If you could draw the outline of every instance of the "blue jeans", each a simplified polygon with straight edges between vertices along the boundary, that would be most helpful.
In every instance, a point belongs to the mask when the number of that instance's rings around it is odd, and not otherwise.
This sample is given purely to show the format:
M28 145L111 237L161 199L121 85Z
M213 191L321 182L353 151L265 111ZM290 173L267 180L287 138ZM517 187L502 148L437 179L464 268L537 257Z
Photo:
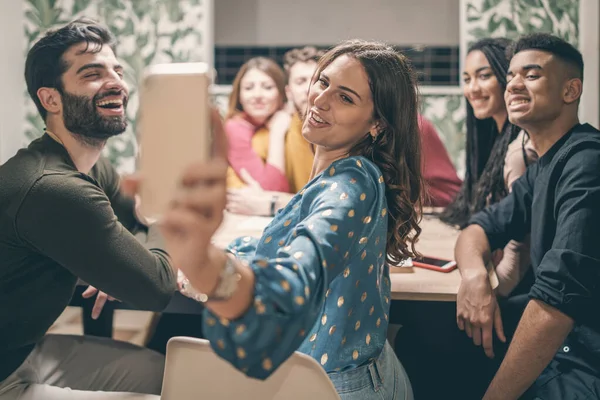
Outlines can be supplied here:
M373 399L384 400L413 400L413 392L407 375L405 371L387 340L378 359L366 365L351 370L338 373L330 373L329 376L342 400L369 400Z

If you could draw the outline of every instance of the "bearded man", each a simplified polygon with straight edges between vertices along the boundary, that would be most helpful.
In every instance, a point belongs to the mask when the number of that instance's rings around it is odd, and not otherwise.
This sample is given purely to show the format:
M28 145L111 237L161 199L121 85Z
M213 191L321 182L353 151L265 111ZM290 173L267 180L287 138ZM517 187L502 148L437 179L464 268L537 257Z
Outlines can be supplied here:
M161 390L164 360L160 354L128 344L101 338L45 334L69 303L79 278L93 286L92 290L121 300L141 309L160 311L167 305L176 289L176 274L155 228L143 225L136 217L134 201L122 193L119 175L101 154L108 138L125 132L128 89L123 79L124 70L115 57L115 38L106 28L90 20L80 19L48 33L35 43L27 55L25 74L28 91L46 125L45 133L0 167L0 399L45 399L121 399L127 391L126 399L156 399ZM140 231L145 233L143 243L134 236Z

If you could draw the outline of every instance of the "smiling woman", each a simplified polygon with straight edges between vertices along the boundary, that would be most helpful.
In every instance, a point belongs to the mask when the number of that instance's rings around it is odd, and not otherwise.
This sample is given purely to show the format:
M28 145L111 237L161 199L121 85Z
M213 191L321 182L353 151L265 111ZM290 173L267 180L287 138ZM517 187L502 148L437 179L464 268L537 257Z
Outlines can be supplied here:
M467 130L466 171L463 185L454 202L447 207L441 215L441 219L448 224L464 227L470 216L490 204L497 202L509 193L512 182L524 172L525 168L537 158L527 134L509 122L504 97L508 67L508 62L505 52L512 41L502 38L485 38L472 45L468 52L463 73L464 93L467 100Z
M464 87L464 94L467 100L467 137L466 174L462 188L455 200L441 214L441 220L449 224L464 228L471 216L488 206L498 202L511 191L513 182L523 174L528 166L537 160L537 154L529 137L521 128L510 123L504 97L509 75L506 51L512 42L504 38L481 39L471 47L465 61L465 69L463 73ZM496 268L500 279L499 294L506 296L510 294L529 267L529 247L511 240L504 250L504 256Z
M391 287L389 265L415 255L414 245L418 237L422 190L420 139L417 112L418 101L416 78L407 59L392 48L377 42L347 41L333 48L320 59L309 89L307 108L309 112L302 128L302 135L316 146L312 180L279 211L260 239L241 237L228 246L229 256L211 244L225 205L225 175L218 162L196 167L184 180L185 186L203 188L189 191L190 196L177 202L165 217L163 228L174 262L206 301L207 310L204 316L205 334L218 354L252 377L266 379L296 350L314 357L326 371L343 400L394 399L410 400L413 396L407 375L387 341Z
M291 121L291 115L281 109L286 101L285 88L285 73L272 59L257 57L246 62L239 70L234 81L228 109L225 127L229 143L228 159L231 166L229 171L228 186L234 188L250 183L242 180L245 173L258 183L262 189L287 193L289 185L285 172L285 158L284 153L285 137ZM264 141L268 141L268 146L264 146Z
M371 99L368 78L365 70L361 68L348 68L351 66L360 67L359 61L346 55L342 55L334 60L317 75L317 79L312 85L309 95L309 103L314 104L309 110L303 126L303 134L308 141L317 144L330 151L340 150L347 151L349 145L354 143L364 136L365 132L372 131L372 137L377 138L376 124L370 117L373 113L373 100ZM339 83L348 82L353 83L352 88Z

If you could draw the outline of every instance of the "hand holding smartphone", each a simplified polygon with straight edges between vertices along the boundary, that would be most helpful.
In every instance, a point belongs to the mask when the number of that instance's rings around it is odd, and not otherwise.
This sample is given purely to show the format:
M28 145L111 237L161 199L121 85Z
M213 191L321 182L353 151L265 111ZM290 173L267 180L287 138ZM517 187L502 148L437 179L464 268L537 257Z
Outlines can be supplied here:
M179 190L178 183L186 167L195 162L206 161L210 156L212 144L211 113L209 94L209 87L212 82L212 72L206 63L175 63L171 64L158 64L147 67L143 74L140 86L140 103L138 119L140 150L139 166L143 180L140 190L141 204L140 211L147 219L158 219L164 213L175 192Z

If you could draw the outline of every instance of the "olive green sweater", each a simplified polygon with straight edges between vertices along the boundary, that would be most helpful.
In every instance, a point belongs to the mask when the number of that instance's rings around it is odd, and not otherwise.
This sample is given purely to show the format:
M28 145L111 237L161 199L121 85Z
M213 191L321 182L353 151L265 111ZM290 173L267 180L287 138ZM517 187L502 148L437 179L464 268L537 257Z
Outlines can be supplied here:
M87 175L79 172L65 149L46 134L22 150L0 167L0 382L16 370L69 303L79 278L116 298L142 309L160 311L167 305L176 288L176 278L159 234L153 227L149 228L143 244L134 235L142 226L136 221L133 201L119 193L119 176L107 160L101 158Z

